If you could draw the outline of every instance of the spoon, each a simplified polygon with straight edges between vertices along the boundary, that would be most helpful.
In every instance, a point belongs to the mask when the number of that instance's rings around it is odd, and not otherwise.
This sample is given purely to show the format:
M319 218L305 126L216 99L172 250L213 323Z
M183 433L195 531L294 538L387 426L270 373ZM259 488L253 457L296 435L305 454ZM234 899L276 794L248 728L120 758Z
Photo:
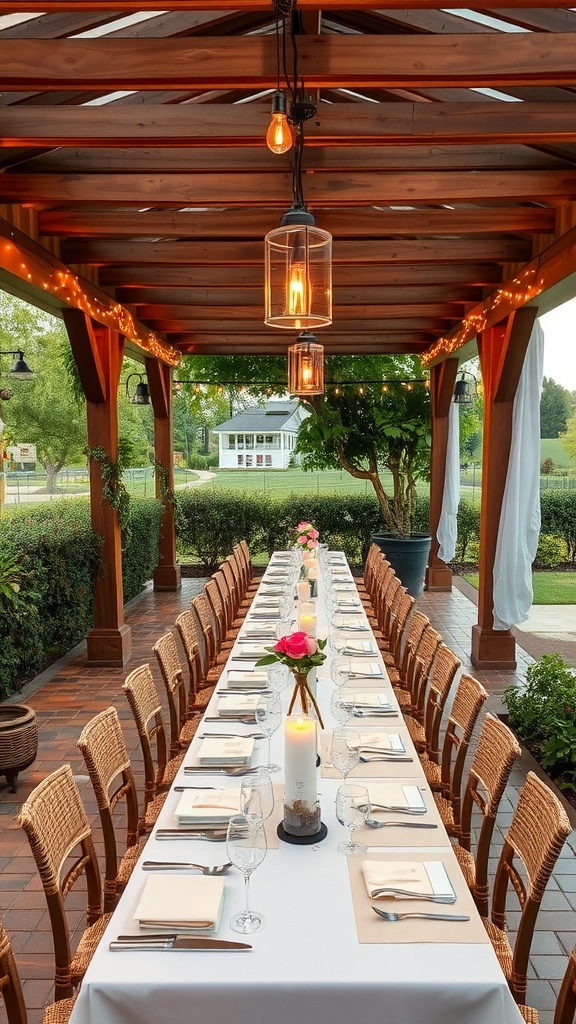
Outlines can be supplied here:
M203 874L208 876L225 874L232 865L231 862L212 866L204 865L192 862L171 862L145 861L142 865L143 870L156 870L169 869L192 868L198 869Z
M374 755L366 756L360 755L359 759L360 763L369 763L373 761L384 761L391 760L397 762L411 762L414 760L409 757L398 756L394 754L385 754L382 751L380 755Z
M230 777L239 777L253 773L260 770L259 766L248 768L243 767L227 768L215 768L208 766L189 766L184 769L185 774L194 774L198 772L208 775L215 774L226 775Z
M423 893L392 886L384 886L372 890L371 897L374 898L381 895L386 897L403 896L409 897L415 899L419 899L435 903L451 904L456 901L456 895L437 895L430 893Z
M365 823L370 827L377 829L387 827L402 827L413 828L436 829L438 826L434 823L406 822L408 821L381 821L371 818L366 818Z
M159 840L184 839L195 839L209 841L222 842L226 840L227 833L227 829L216 829L200 831L189 829L158 829L155 834L155 838Z
M372 907L375 913L385 920L391 922L395 922L409 918L419 918L432 920L449 921L469 921L470 917L466 915L456 915L446 914L424 913L413 912L405 913L400 913L385 911L372 905Z

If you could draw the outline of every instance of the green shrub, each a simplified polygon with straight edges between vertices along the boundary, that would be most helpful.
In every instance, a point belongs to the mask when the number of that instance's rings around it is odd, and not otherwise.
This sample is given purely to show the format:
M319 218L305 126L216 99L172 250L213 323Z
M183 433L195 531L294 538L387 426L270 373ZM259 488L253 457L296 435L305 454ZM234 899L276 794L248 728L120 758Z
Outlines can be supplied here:
M539 569L554 568L565 560L566 548L564 541L559 537L547 534L540 534L536 556L534 562L534 566Z
M473 562L477 560L468 549L471 542L479 540L480 522L480 506L466 499L461 497L458 510L457 523L457 533L456 560L462 562L469 561Z
M568 560L576 561L576 490L545 490L541 495L541 505L542 533L560 537L566 545Z
M122 552L123 596L125 603L141 592L147 582L152 576L153 570L158 565L159 551L160 527L163 511L163 503L153 498L138 498L132 497L130 502L128 540Z
M239 541L244 538L255 551L263 548L262 531L263 525L269 514L269 502L264 495L229 491L215 491L205 488L199 488L192 491L178 493L176 508L176 526L179 542L183 550L197 556L207 572L213 572Z
M196 469L205 470L207 467L207 458L204 456L197 453L192 453L188 460L188 468L192 469Z

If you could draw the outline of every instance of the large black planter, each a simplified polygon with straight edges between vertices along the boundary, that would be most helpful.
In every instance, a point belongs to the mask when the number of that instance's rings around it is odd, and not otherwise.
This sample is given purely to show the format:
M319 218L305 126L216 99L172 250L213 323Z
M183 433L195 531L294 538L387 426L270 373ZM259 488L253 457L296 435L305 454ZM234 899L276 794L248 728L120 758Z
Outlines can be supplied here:
M398 537L389 533L372 534L371 541L379 546L394 569L402 584L414 598L422 594L431 541L430 534L414 533L407 537Z

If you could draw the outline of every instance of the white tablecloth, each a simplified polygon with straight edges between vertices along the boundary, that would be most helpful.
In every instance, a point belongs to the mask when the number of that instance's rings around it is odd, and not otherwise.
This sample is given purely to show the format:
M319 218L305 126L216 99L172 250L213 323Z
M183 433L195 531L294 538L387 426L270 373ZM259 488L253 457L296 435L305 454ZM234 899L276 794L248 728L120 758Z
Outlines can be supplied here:
M320 845L303 847L280 844L279 850L270 850L251 880L251 906L265 914L266 927L245 939L230 930L228 920L244 906L243 879L235 869L225 876L225 903L218 937L250 942L254 949L247 953L109 951L108 942L120 934L139 932L133 917L147 874L137 866L84 979L70 1024L243 1024L452 1024L520 1024L521 1020L490 944L360 944L357 939L346 858L335 851L338 843L346 836L334 813L334 799L339 780L319 779L323 820L329 835ZM182 840L157 842L152 834L146 848L146 859L219 863L226 859L226 844ZM329 707L332 688L327 661L318 672L318 698L326 724L331 726ZM159 819L158 827L175 826L174 810L181 795L171 791ZM420 833L407 830L405 850L426 848ZM282 765L282 732L280 728L272 740L272 758ZM205 779L208 786L238 786L238 780L212 775ZM184 776L183 770L174 784L200 785L204 776ZM257 743L254 761L265 762L266 741ZM326 636L326 619L319 599L319 636ZM417 782L423 789L426 783L415 759ZM229 724L229 732L250 731L248 727ZM272 781L282 781L278 772Z

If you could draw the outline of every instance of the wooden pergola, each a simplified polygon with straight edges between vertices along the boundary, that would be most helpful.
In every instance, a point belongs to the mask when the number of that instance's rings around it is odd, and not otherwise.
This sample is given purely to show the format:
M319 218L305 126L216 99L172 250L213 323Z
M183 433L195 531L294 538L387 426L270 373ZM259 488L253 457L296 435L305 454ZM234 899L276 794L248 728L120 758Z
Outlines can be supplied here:
M380 10L369 0L299 0L299 68L318 108L305 128L304 193L318 223L334 236L334 323L319 336L327 353L418 353L431 370L433 421L431 530L438 524L444 475L448 411L459 363L479 349L485 398L479 613L472 639L473 661L481 667L505 667L514 664L514 636L492 628L492 568L511 434L512 404L534 318L576 293L576 74L576 13L557 0L528 8L522 0L504 0L498 9L469 10L417 0L408 8L393 0ZM115 458L117 447L116 393L124 348L145 363L154 409L157 460L172 479L171 374L183 353L282 354L293 337L263 325L263 238L291 203L289 158L271 154L265 146L271 92L277 85L275 18L271 0L0 0L0 286L64 318L87 398L89 442ZM115 513L102 502L100 466L92 462L92 520L105 539L105 571L96 588L95 623L87 651L91 662L122 665L130 655L130 635L123 621L119 529ZM166 501L156 588L178 587L172 506ZM433 541L427 582L430 589L449 589L452 578Z

